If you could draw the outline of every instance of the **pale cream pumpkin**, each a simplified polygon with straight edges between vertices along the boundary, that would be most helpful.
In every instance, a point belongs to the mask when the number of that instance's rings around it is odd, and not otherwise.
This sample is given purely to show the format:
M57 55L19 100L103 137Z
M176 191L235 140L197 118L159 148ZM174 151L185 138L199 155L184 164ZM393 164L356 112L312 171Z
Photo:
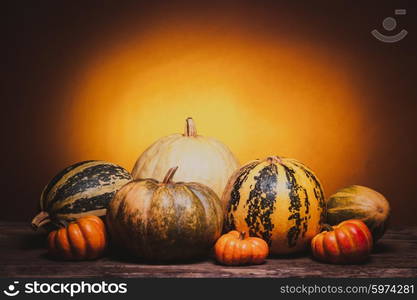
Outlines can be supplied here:
M151 145L137 160L132 172L133 179L138 179L151 178L162 181L168 169L174 166L179 166L176 176L176 181L193 182L197 182L208 186L220 197L227 182L230 176L239 166L238 161L226 145L213 138L197 135L195 124L192 118L187 118L185 128L184 134L174 134L161 138Z

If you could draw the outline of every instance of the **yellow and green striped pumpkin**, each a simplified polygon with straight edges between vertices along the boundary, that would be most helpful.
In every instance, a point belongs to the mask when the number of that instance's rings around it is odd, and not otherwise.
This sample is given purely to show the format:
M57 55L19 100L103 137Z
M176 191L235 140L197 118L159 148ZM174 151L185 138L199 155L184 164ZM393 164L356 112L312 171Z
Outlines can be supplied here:
M71 221L86 215L104 216L109 202L117 190L132 179L131 175L123 168L119 166L105 161L93 160L79 162L72 165L59 172L45 187L41 195L40 202L40 207L41 211L32 221L32 225L34 229L44 225L50 222Z
M325 200L322 187L316 175L306 166L294 159L273 156L263 160L257 160L250 162L235 172L229 180L223 194L223 201L228 202L226 214L225 229L229 230L234 229L248 233L252 236L263 238L270 246L271 254L287 254L304 250L310 241L320 230L326 214Z

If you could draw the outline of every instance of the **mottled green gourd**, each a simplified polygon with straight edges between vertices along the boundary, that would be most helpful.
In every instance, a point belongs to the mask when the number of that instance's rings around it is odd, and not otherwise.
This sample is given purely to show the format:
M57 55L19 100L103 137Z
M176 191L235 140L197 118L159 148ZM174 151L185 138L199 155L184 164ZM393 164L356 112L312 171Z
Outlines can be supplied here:
M221 202L215 192L208 187L199 183L171 182L177 168L171 168L162 182L152 179L138 179L127 184L118 191L108 207L107 224L113 241L122 248L126 249L134 256L156 261L184 260L207 255L221 233L223 222L223 214Z
M328 209L327 216L327 223L331 225L336 225L343 221L350 219L360 219L366 224L372 233L375 242L383 236L388 226L390 214L390 206L388 200L380 193L372 189L358 185L353 185L339 190L328 199L327 204Z

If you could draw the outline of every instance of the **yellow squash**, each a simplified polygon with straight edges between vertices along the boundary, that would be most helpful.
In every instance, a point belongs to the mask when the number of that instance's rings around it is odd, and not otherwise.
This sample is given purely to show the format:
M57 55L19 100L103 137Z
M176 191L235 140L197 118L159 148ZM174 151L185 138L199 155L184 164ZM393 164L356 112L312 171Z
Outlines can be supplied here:
M229 177L239 166L238 161L226 145L213 138L197 135L195 124L192 118L187 118L184 134L173 134L162 138L158 140L153 144L138 158L132 172L132 176L136 179L152 178L162 182L168 169L175 166L180 166L176 174L177 181L192 182L198 182L208 186L220 197Z

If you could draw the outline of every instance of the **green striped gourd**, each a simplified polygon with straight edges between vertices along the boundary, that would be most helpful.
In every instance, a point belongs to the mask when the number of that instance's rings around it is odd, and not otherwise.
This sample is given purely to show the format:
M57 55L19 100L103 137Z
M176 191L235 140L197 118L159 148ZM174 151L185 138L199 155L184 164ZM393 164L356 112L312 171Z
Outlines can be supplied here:
M109 202L117 190L133 179L128 171L117 165L108 162L95 160L90 160L77 163L66 168L57 174L44 189L41 195L40 202L41 211L32 221L33 228L36 229L50 222L69 221L88 215L104 216Z
M387 228L390 215L390 206L388 200L380 193L372 189L358 185L354 185L340 189L327 200L327 204L328 210L326 223L332 225L336 225L343 221L350 219L360 219L366 224L372 233L375 242L383 236Z
M227 230L235 229L244 232L248 232L250 236L262 237L270 246L270 254L287 254L304 250L312 238L320 231L325 218L326 209L323 190L319 181L313 172L303 164L293 159L273 156L263 160L256 160L247 164L235 172L230 179L223 194L223 201L228 203L225 222Z

